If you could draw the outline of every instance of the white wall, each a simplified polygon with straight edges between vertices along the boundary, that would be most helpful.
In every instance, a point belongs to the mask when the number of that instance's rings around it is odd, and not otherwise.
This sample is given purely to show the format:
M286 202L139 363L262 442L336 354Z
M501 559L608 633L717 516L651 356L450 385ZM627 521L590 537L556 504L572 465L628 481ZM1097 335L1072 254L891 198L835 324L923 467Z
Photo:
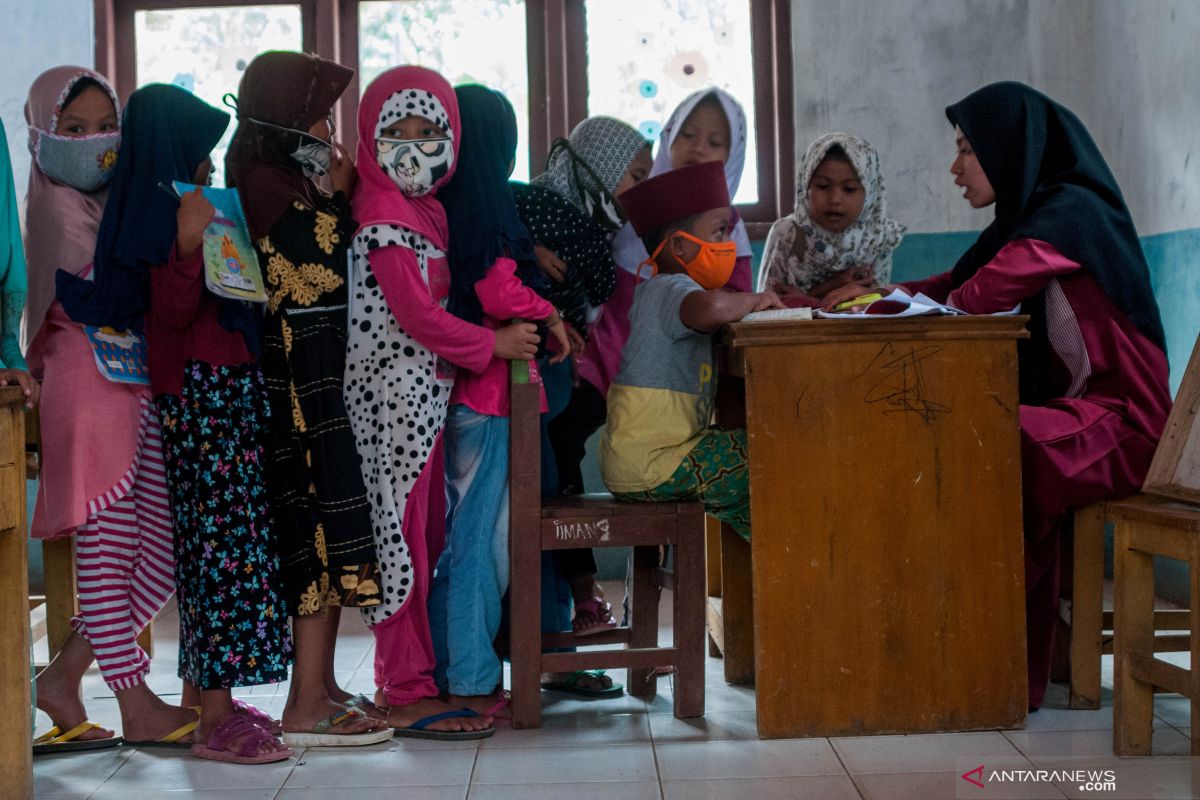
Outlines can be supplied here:
M34 78L50 67L67 63L91 67L94 59L93 0L0 0L0 24L5 32L2 60L5 66L0 71L0 119L3 123L10 150L18 198L24 198L28 177L29 159L26 128L23 110L29 87Z
M812 138L831 130L846 130L864 136L880 151L893 215L918 232L978 229L991 220L990 211L973 212L960 198L948 174L954 142L943 108L988 82L1011 79L1027 82L1074 110L1086 123L1116 174L1142 235L1200 226L1200 3L1188 0L842 0L792 0L797 162Z

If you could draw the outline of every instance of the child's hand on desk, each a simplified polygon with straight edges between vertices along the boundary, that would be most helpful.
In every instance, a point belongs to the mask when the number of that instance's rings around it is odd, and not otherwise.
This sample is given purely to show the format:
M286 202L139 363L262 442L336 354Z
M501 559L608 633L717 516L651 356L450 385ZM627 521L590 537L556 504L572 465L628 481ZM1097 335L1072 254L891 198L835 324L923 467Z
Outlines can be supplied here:
M40 397L40 384L31 374L23 370L15 369L0 369L0 387L14 384L21 387L26 397L25 407L30 410L38 404Z
M871 286L857 283L851 283L831 291L822 298L821 309L827 311L844 302L852 300L872 291L876 291L882 294L888 294L886 289L875 289Z
M874 286L874 276L871 268L863 266L853 266L843 270L826 280L812 287L807 294L817 298L823 298L830 293L844 287L857 286L861 288L860 294L865 292Z
M192 255L202 242L203 232L215 217L215 208L203 195L203 191L199 187L182 195L177 213L177 249L180 257L186 259Z
M782 309L787 308L775 291L765 291L753 294L754 302L751 312L772 309Z
M536 325L526 322L520 322L504 326L495 330L494 355L498 358L509 360L531 360L536 356L539 340Z

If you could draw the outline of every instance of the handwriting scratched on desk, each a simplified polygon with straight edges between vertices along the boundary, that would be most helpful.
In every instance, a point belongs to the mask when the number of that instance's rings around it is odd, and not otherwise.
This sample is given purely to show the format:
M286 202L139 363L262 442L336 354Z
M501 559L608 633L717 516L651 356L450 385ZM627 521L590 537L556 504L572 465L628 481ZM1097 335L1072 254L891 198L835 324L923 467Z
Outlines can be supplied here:
M795 401L795 417L800 420L801 417L801 406L809 388L809 384L805 384L800 391L800 392Z
M881 403L885 404L884 414L915 414L928 424L933 422L940 416L952 412L949 407L928 397L923 374L922 363L942 350L939 346L930 345L920 346L910 345L906 347L888 343L883 346L862 374L868 374L880 369L884 376L870 387L864 397L864 401L869 404Z

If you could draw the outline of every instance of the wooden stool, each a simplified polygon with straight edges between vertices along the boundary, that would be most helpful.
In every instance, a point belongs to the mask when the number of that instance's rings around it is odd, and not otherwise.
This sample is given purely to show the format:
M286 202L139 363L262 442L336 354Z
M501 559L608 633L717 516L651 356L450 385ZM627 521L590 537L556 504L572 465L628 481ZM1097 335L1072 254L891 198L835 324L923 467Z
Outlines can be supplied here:
M1154 559L1156 555L1185 562L1189 565L1192 609L1200 608L1200 506L1140 495L1134 498L1108 504L1108 513L1115 526L1114 707L1114 753L1121 756L1150 754L1153 718L1153 699L1155 686L1186 696L1191 702L1191 729L1200 731L1200 637L1189 617L1190 645L1191 669L1185 669L1155 658ZM1192 737L1191 755L1200 755L1200 739Z
M708 593L706 612L710 655L723 658L725 680L732 684L753 684L755 667L754 658L754 630L750 544L735 533L731 526L711 516L706 516L706 542Z
M1076 511L1074 515L1073 558L1073 582L1070 602L1063 609L1064 621L1069 625L1070 707L1074 709L1099 709L1101 699L1101 675L1102 655L1113 653L1113 612L1103 610L1105 528L1109 518L1106 502L1100 502ZM1153 622L1155 631L1177 631L1189 628L1190 613L1186 610L1160 610L1155 612ZM1154 652L1180 652L1189 650L1188 637L1177 635L1155 635Z
M628 668L627 687L631 695L652 699L656 693L655 668L675 667L674 716L681 718L701 716L704 711L704 510L698 502L618 502L608 495L541 499L539 385L530 382L528 362L512 363L509 484L510 498L510 642L512 673L512 723L514 728L536 728L541 720L540 680L542 672L564 672L600 668ZM541 632L541 555L544 550L633 546L633 576L629 609L632 625L581 638L565 633ZM658 607L661 588L674 590L674 641L671 647L658 647ZM563 648L624 643L625 649L545 653L544 648ZM660 546L674 545L675 571L669 572L660 567Z

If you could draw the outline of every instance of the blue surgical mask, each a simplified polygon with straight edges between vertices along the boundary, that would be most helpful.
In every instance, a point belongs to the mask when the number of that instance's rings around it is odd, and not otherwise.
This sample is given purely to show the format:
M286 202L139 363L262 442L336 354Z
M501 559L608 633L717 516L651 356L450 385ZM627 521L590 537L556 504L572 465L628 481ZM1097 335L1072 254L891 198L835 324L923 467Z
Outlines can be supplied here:
M37 143L36 162L41 171L52 179L84 192L93 192L104 186L111 179L120 143L120 131L114 131L82 137L70 137L40 132Z

